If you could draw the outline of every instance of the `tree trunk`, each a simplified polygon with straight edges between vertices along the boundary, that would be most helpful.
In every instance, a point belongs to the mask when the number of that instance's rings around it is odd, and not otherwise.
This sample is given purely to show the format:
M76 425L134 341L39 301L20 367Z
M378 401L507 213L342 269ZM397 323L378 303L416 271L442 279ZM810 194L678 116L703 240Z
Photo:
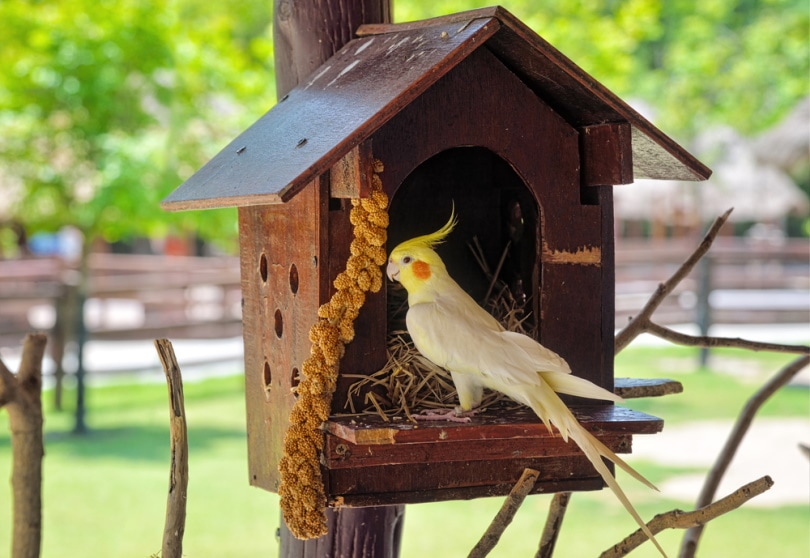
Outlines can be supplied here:
M0 407L5 407L8 412L12 451L12 471L11 475L13 524L11 547L11 558L36 558L40 557L42 521L42 461L44 453L42 404L41 400L42 380L42 363L47 337L43 334L29 334L25 339L21 363L15 377L0 360Z
M274 46L277 98L282 97L350 40L360 24L390 22L390 0L274 0ZM350 558L372 557L393 558L398 557L405 506L374 507L327 510L329 533L316 540L299 541L291 534L282 521L280 555L285 558L331 557Z

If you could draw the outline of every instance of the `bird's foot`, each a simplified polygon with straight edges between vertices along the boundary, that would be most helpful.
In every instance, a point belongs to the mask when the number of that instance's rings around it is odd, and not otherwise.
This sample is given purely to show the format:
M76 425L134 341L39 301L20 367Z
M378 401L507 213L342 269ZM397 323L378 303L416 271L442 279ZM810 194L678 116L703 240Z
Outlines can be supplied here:
M424 409L418 414L412 415L415 420L434 421L442 421L460 422L464 423L471 422L471 417L477 413L476 408L469 411L463 411L458 407L455 408L447 410L437 409Z

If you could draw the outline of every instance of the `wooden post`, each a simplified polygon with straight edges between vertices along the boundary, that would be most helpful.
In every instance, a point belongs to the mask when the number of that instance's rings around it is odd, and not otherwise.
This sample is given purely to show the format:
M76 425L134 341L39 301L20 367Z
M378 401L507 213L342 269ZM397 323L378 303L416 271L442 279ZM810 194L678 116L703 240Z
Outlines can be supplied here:
M390 0L274 0L274 49L277 97L281 98L349 41L359 25L369 23L390 23ZM335 511L328 510L329 533L320 539L301 541L294 538L282 521L280 554L283 558L290 557L374 556L393 558L398 556L405 506L380 506L382 507L348 508Z

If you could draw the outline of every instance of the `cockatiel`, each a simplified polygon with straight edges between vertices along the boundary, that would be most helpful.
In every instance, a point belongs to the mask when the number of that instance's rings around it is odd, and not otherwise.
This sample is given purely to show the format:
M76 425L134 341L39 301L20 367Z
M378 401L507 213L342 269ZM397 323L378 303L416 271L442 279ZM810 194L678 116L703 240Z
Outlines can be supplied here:
M607 458L641 482L655 489L653 485L582 427L568 408L555 392L596 399L622 401L620 397L584 379L574 376L565 360L529 337L519 333L507 331L450 277L443 262L433 248L444 240L457 224L452 213L450 220L438 231L403 242L391 252L387 266L387 278L401 283L408 293L407 329L417 349L433 363L449 371L458 394L460 405L455 412L470 412L480 404L484 388L494 389L531 408L548 428L553 424L566 442L569 437L575 442L662 555L666 554L633 507L602 459Z

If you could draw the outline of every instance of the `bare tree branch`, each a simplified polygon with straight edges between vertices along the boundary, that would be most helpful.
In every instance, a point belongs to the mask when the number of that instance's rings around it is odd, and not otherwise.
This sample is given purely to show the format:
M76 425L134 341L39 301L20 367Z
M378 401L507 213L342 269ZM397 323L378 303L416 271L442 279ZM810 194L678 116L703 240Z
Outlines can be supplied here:
M42 459L44 455L43 418L41 399L42 375L42 360L47 340L46 334L32 333L25 338L20 366L16 376L10 372L6 365L0 359L0 407L5 408L9 415L9 428L11 433L12 461L11 477L13 522L11 544L11 558L38 558L40 554L42 525Z
M526 497L533 487L539 475L538 471L527 468L510 492L501 508L482 537L469 554L467 558L482 558L488 555L498 542L505 529L511 522L514 516Z
M810 354L810 346L761 342L737 338L702 336L694 336L677 332L671 329L652 322L648 321L644 328L646 332L680 345L716 348L738 348L756 351L765 351L802 354Z
M691 512L685 512L677 509L663 514L656 515L647 525L654 536L667 528L687 529L700 525L704 525L708 522L739 507L752 498L768 490L773 485L773 481L768 475L741 487L724 498L713 503ZM649 539L639 528L632 534L603 553L599 558L618 558L626 555Z
M767 400L777 391L786 384L801 370L810 363L810 356L804 356L796 359L786 366L754 394L745 405L715 463L709 473L696 503L696 507L703 507L711 502L721 481L743 438L750 426L756 413ZM680 558L690 558L694 556L704 527L700 525L691 528L687 531L682 542L680 553Z
M538 549L535 558L550 558L553 554L556 543L572 492L560 492L555 494L549 507L549 511Z
M721 216L717 218L698 247L669 279L659 285L655 292L638 315L632 319L628 325L617 334L615 341L615 354L617 354L629 344L636 337L643 332L653 313L663 301L674 289L684 277L688 275L697 263L708 251L720 230L727 220L733 209L732 207Z
M154 343L165 372L167 381L170 407L170 432L171 466L168 497L161 556L165 558L181 558L186 514L188 475L188 452L187 429L184 406L183 384L179 367L170 341L166 339L156 339Z

